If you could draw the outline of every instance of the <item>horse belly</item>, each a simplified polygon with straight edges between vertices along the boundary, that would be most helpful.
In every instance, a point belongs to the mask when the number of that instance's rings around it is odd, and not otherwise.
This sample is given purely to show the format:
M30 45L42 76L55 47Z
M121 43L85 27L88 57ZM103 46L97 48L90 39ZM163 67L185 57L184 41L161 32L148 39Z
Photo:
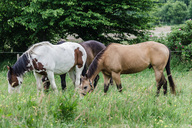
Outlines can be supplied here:
M58 61L57 61L54 68L54 73L59 75L62 74L66 73L74 67L75 60L74 62L74 60L69 58L70 59L66 59L66 58L62 60L60 59L59 63Z
M125 63L127 64L122 65L122 74L131 74L140 72L144 70L149 67L150 63L149 61L146 61L138 59L139 60L134 60L136 61L131 63L129 62Z
M145 66L143 66L141 67L129 68L122 71L121 74L131 74L140 72L146 69L148 66L143 67Z

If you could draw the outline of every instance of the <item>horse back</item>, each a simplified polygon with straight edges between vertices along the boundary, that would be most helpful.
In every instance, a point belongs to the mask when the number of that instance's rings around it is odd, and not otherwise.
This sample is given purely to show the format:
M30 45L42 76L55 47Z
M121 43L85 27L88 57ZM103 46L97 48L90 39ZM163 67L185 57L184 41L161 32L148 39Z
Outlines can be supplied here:
M32 56L42 63L46 69L52 70L56 73L54 74L60 74L68 72L68 71L76 65L80 68L84 66L87 56L87 55L83 47L80 45L76 43L68 42L58 45L46 46L37 47L34 51Z
M168 49L165 45L158 43L150 41L151 42L146 42L133 45L124 45L113 43L108 46L102 57L103 59L103 65L105 70L111 71L120 72L124 74L134 73L139 72L145 69L150 65L155 66L153 65L159 66L159 64L163 65L163 68L166 64L168 59L169 53Z

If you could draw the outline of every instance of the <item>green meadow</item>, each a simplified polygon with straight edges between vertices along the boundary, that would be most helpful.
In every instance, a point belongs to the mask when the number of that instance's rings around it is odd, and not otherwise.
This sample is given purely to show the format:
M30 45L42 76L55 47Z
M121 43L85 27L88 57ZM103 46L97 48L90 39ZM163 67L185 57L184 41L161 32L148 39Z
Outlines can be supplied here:
M34 128L41 127L49 128L82 127L107 127L120 128L124 127L128 128L132 128L136 127L141 128L148 128L152 127L159 128L174 128L178 127L181 128L192 127L192 75L192 71L186 68L186 64L177 65L172 63L171 69L173 78L177 87L177 92L176 96L172 95L168 83L168 94L164 97L162 90L157 98L156 93L156 86L154 73L152 69L147 69L144 71L136 74L126 75L122 75L121 78L123 89L122 93L118 92L115 85L110 86L107 94L104 95L103 77L100 73L100 79L97 87L93 93L87 95L83 98L79 96L78 90L75 90L71 80L67 76L67 88L63 93L61 89L59 76L55 76L56 82L59 91L58 95L50 89L49 92L45 92L37 95L36 81L32 72L25 74L21 90L21 93L8 94L7 73L6 67L0 73L0 87L1 85L0 94L0 127L5 128L36 127ZM166 72L165 75L167 79Z

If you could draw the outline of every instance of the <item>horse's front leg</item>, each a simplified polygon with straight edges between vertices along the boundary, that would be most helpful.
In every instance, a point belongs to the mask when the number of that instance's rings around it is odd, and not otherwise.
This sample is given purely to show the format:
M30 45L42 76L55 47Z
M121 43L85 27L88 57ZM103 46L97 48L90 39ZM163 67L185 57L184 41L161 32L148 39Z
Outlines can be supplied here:
M48 71L47 74L49 80L52 88L57 94L58 92L58 90L55 82L54 73L50 71Z
M80 86L80 82L81 74L83 70L83 66L82 68L78 68L78 66L76 66L75 73L75 86L76 88Z
M99 75L97 75L94 80L94 89L96 87L99 79L100 78Z
M115 82L118 90L120 93L122 90L121 80L120 77L120 73L112 72L112 78Z
M106 94L108 90L109 86L109 79L111 78L103 73L104 81L104 94Z
M42 91L41 82L41 75L35 72L34 71L35 80L36 78L37 89L37 93L39 96L39 92Z

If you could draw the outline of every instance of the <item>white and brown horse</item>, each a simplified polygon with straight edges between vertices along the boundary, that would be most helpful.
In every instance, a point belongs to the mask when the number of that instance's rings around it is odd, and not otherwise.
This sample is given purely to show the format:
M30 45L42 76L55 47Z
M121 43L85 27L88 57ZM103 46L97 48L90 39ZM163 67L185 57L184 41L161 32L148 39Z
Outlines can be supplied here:
M53 89L57 92L57 88L54 77L54 73L60 75L65 73L68 72L76 87L80 85L80 76L81 74L86 61L87 56L86 52L82 46L77 43L67 42L63 44L58 45L54 45L48 42L41 42L34 45L26 51L12 67L8 67L8 91L11 93L16 87L18 92L20 87L19 85L22 83L23 79L22 79L25 72L32 71L33 69L35 78L36 78L37 86L38 91L42 90L41 83L41 79L42 75L47 77L49 80Z
M122 89L120 77L121 74L130 74L140 72L149 67L152 67L155 73L155 75L157 86L157 94L159 94L161 86L163 85L164 93L165 95L167 92L167 82L163 73L165 67L167 69L166 70L172 93L175 94L175 85L173 81L170 69L170 52L168 48L164 45L160 43L149 41L150 42L146 42L132 45L124 45L113 43L109 45L95 57L95 58L88 69L86 76L82 79L81 86L81 94L85 96L88 92L92 92L94 88L92 85L93 80L99 72L102 72L104 77L104 90L105 94L108 90L109 84L109 78L112 77L112 78L115 82L118 89L121 93Z
M84 69L82 73L82 76L85 76L87 70L89 66L92 62L96 56L99 52L106 48L106 46L100 42L94 40L91 40L87 41L79 43L85 50L87 54L87 58L86 63ZM60 75L61 81L61 85L63 91L66 87L66 82L65 77L66 79L66 74L61 74L63 75ZM50 82L45 78L47 77L43 77L42 80L44 84L44 88L47 89L49 88ZM99 75L97 75L94 80L94 83L93 84L95 88L99 79ZM65 41L61 41L57 43L58 45L64 43L65 43ZM112 84L112 79L111 82Z

